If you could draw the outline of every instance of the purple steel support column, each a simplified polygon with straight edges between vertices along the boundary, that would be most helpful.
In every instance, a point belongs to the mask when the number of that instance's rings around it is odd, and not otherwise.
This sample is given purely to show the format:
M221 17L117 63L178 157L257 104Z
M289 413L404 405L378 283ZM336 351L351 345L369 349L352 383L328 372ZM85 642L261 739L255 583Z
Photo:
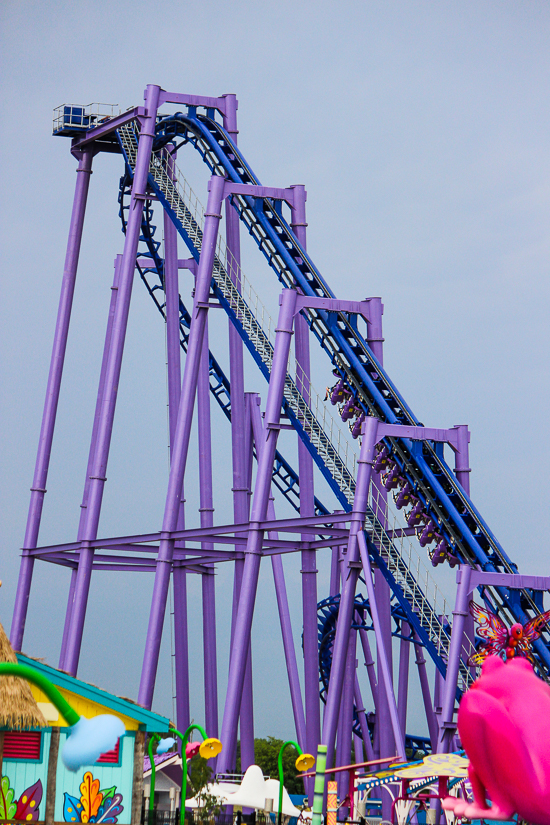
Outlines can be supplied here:
M439 739L438 752L443 753L448 751L457 726L453 721L453 716L456 697L456 693L464 632L465 620L468 615L468 609L470 594L470 582L471 568L467 565L460 565L457 577L458 583L456 600L453 618L451 638L442 705L441 724Z
M117 301L120 268L122 256L117 254L114 264L114 274L107 325L94 418L92 431L91 444L96 444L103 396L104 392L106 373L112 333L112 329ZM78 568L72 568L66 615L59 662L59 668L64 670L67 643L71 625L71 620L74 603L74 593ZM94 452L90 450L88 459L77 539L82 540L85 528L90 484L93 473Z
M229 319L229 348L231 395L231 422L234 514L235 523L242 523L248 521L249 507L249 491L246 462L244 398L243 343L238 332ZM252 679L251 652L249 652L240 712L241 766L244 770L254 762L253 690ZM227 264L230 277L239 291L241 283L239 217L227 197L225 206L226 222ZM235 94L225 94L224 98L226 103L223 125L235 144L238 138L237 119L238 104ZM232 623L231 635L233 636L243 571L244 558L237 558L235 562Z
M180 505L180 499L186 465L203 338L208 310L208 304L217 235L224 189L224 179L213 175L210 185L200 259L197 274L194 301L176 430L157 564L138 700L145 707L150 708L152 701L159 654L174 545L170 533L176 529Z
M340 545L333 547L331 553L331 562L330 577L329 596L336 596L340 590L340 569L339 565L340 561Z
M271 477L276 448L284 388L286 376L297 294L294 290L284 289L282 295L266 407L262 448L259 452L255 489L251 511L250 528L247 541L240 596L231 653L228 684L221 735L221 739L227 749L227 756L223 759L224 750L220 755L218 769L221 773L227 770L227 762L233 752L237 731L237 723L242 694L249 648L254 607L262 550L263 532L258 523L266 518L271 485Z
M177 231L166 210L164 216L164 277L167 353L168 397L170 445L172 451L175 434L181 389L181 361L179 295L178 250ZM168 173L173 179L176 150L171 144L166 147Z
M470 486L469 475L471 471L469 464L469 448L470 434L467 425L455 425L458 432L458 448L455 454L455 475L468 496L470 495Z
M351 765L351 752L353 729L353 706L356 670L356 630L352 629L349 635L348 649L346 658L345 677L342 694L341 708L337 742L337 765ZM345 771L339 774L339 796L342 801L349 790L349 773ZM349 807L341 807L341 819L345 820L349 812Z
M392 643L391 628L391 594L389 586L380 570L375 569L375 589L378 609L382 630L382 637L388 653L388 661L390 672L393 679L393 662L391 654ZM367 341L376 358L383 366L383 344L382 325L383 305L380 298L370 298L369 303L369 319L367 323ZM377 730L379 738L380 757L390 756L395 753L395 746L389 722L389 709L386 699L385 691L381 691L377 702ZM383 525L387 526L387 493L382 484L380 477L376 476L373 483L375 494L375 513ZM381 681L379 664L379 682Z
M378 659L383 681L379 686L379 694L384 691L387 698L392 729L398 755L405 760L405 749L404 738L400 729L389 664L389 656L391 649L387 651L383 641L381 624L376 601L372 577L372 573L365 536L362 530L358 536L359 546L373 622L377 639Z
M423 647L418 642L418 635L414 633L415 642L414 645L416 657L415 663L416 663L418 670L427 722L431 743L432 753L435 753L437 749L438 733L438 728L434 712L426 670L426 660L423 654Z
M402 637L400 644L399 676L398 687L398 713L401 731L404 737L406 734L406 722L407 710L410 646L410 642ZM407 622L402 622L401 627L401 632L402 636L406 636L410 633L410 628Z
M286 664L297 739L300 746L304 751L306 740L306 726L300 687L296 656L293 638L282 559L280 555L274 553L271 557L273 574ZM259 450L263 442L263 430L260 412L260 397L254 394L247 394L246 402L250 410L254 440ZM272 496L270 496L267 513L268 520L275 520L275 510ZM270 531L268 535L270 539L278 539L278 532Z
M58 311L38 447L22 554L22 559L15 602L11 631L11 643L15 650L21 650L33 572L34 560L29 551L36 548L37 544L46 487L54 430L67 342L84 219L92 164L93 148L84 150L79 159L77 175Z
M181 361L178 254L177 230L166 212L164 212L164 263L167 351L167 362L170 450L171 459L173 453L181 391ZM175 564L172 569L174 600L174 646L177 724L179 730L186 730L190 722L188 633L187 598L187 575L185 567ZM177 530L185 530L185 516L183 486L178 511ZM168 164L169 174L174 177L176 149L169 144L166 148L169 157ZM184 542L176 542L175 547L184 547ZM196 266L191 269L196 275Z
M94 552L90 544L97 536L115 409L130 302L137 250L141 228L141 222L154 134L160 87L149 84L145 94L146 115L143 119L139 139L126 234L120 272L119 290L116 307L105 379L105 392L98 427L96 444L91 445L90 452L94 452L93 470L90 482L88 503L76 581L73 611L65 659L65 666L68 672L75 676L77 670L93 563Z
M375 665L368 639L368 635L365 629L359 629L359 635L365 659L364 663L367 670L373 701L376 705L377 700L378 686Z
M366 760L370 761L375 759L374 752L371 741L364 705L357 675L355 673L355 681L354 696L361 729L364 750L366 755Z
M316 551L303 549L301 554L302 566L303 630L304 685L306 712L306 737L307 751L312 754L316 753L320 734L320 703L318 687L317 596L317 584ZM299 313L295 319L296 386L308 405L310 397L310 370L309 327L304 317ZM300 516L314 516L314 501L313 459L302 440L298 436L298 451L300 502ZM305 205L307 196L304 185L293 185L292 189L294 194L294 200L291 212L291 227L304 250L306 250L306 226ZM300 537L305 542L315 537L305 533ZM310 805L313 800L313 786L310 782Z
M187 578L185 568L175 564L172 571L174 600L174 645L177 723L179 730L186 730L190 723L189 672L188 637L187 608ZM180 508L180 515L178 519L178 530L182 521L184 504L182 500ZM176 547L180 546L177 542Z
M368 639L368 635L366 630L360 628L359 635L365 659L364 663L367 670L375 712L378 707L378 685L375 664ZM380 758L379 731L378 718L375 713L375 722L373 736L373 740L374 758Z
M435 672L434 687L434 714L437 726L438 736L437 741L439 745L439 738L441 730L441 721L442 705L444 686L444 680L439 670L436 668ZM437 751L437 745L436 747L436 753Z
M213 527L212 454L210 404L208 323L206 320L202 345L202 352L198 376L197 391L198 436L199 446L200 521L201 527ZM210 736L218 738L217 677L215 609L215 590L214 569L210 567L209 572L202 574L203 643L205 706L205 726ZM201 549L211 551L214 547L212 542L201 542Z
M348 571L343 583L334 643L332 664L323 724L322 742L327 745L327 767L330 767L333 757L337 723L344 679L345 667L351 623L353 614L356 585L360 568L358 537L362 531L365 519L374 452L377 437L378 419L368 416L365 421L365 427L358 464L359 466L350 526L348 546L346 555Z

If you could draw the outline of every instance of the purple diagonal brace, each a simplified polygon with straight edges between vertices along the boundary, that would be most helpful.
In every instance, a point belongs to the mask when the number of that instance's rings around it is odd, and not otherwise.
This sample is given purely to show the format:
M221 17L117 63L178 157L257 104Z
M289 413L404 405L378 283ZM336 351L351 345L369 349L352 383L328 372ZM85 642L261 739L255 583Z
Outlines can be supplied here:
M228 683L221 736L224 747L217 767L221 773L227 770L227 762L231 757L236 742L237 724L249 648L254 606L260 565L263 534L260 524L266 517L271 485L271 476L276 447L292 332L296 295L295 290L285 289L282 294L266 407L263 443L259 457L254 496L251 512L250 530L248 535L239 603L232 645ZM228 756L223 758L226 747Z
M68 335L85 212L92 164L93 152L91 148L83 152L79 161L60 298L44 407L25 535L11 630L11 642L14 650L21 650L33 571L34 559L29 553L37 544L46 487L62 375Z
M189 444L193 412L202 346L208 308L208 302L221 209L224 191L224 179L214 175L211 179L199 264L197 274L194 304L175 436L157 564L138 700L144 707L151 708L160 648L174 545L170 533L176 529Z

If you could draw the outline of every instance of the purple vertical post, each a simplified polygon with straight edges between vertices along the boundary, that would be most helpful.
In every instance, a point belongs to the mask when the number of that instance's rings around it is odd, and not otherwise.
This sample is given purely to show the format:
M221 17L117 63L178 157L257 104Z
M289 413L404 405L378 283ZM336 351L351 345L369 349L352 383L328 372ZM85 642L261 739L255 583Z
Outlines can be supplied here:
M345 675L341 704L340 721L338 729L337 750L337 765L349 765L351 761L351 754L353 723L353 705L356 671L356 630L352 629L349 635L348 649L346 658ZM350 790L349 773L345 771L339 774L339 796L342 801ZM340 819L345 821L349 813L349 807L342 806L339 813Z
M93 148L83 151L79 159L75 189L58 311L38 447L22 554L22 559L15 602L11 631L11 643L15 650L21 650L33 572L34 560L30 553L37 545L51 452L73 300L84 219L92 167Z
M419 638L415 632L414 635L415 641L414 646L416 657L415 661L418 671L429 734L431 743L432 753L436 753L437 749L438 735L438 728L434 712L434 708L432 703L426 668L426 660L423 654L423 647L418 643Z
M74 594L74 602L65 660L65 668L74 676L77 670L92 570L94 553L90 544L97 536L114 416L130 302L137 250L141 228L141 222L154 134L160 87L148 85L145 94L146 114L142 121L133 180L130 207L120 274L120 279L105 380L105 393L98 425L97 442L89 448L94 453L93 468L90 480L88 503Z
M329 588L329 595L334 596L338 594L340 590L340 572L339 568L340 558L340 544L332 548L331 553L330 583Z
M448 751L457 726L453 721L453 716L464 632L465 620L468 615L468 608L470 593L470 586L471 568L467 565L460 565L457 575L457 591L455 607L453 611L453 618L451 638L442 705L441 724L439 738L438 752L443 753Z
M224 179L214 175L211 179L199 264L197 273L195 294L175 437L155 577L138 700L143 706L150 708L152 701L165 612L174 542L170 535L176 528L180 506L180 500L188 452L198 373L208 309L208 304L221 206L224 192Z
M248 521L249 505L249 491L246 458L247 448L245 443L246 435L245 427L244 398L243 344L239 334L229 319L228 323L231 393L231 426L233 481L233 502L235 523L243 523ZM243 770L255 762L254 755L253 699L251 656L249 652L240 712L241 764ZM241 282L239 218L228 197L225 202L227 257L228 274L239 291ZM225 112L223 116L224 127L235 144L238 138L237 119L238 103L235 94L222 95L225 101ZM237 558L235 562L232 625L232 636L234 628L243 572L244 558Z
M300 746L304 751L306 740L306 726L299 680L296 656L293 638L282 559L280 555L274 553L271 557L274 581L286 664L297 739ZM247 407L250 411L250 415L254 438L259 453L263 441L263 431L260 413L260 397L251 393L246 396ZM269 520L275 520L275 510L272 496L270 495L267 514ZM270 531L268 535L270 539L278 539L278 532Z
M107 325L100 375L91 440L91 444L96 444L101 410L101 406L105 388L106 372L110 348L113 324L117 300L120 268L122 256L117 254L114 264L114 274ZM74 567L71 572L71 579L59 663L59 668L64 670L67 644L71 625L71 620L74 603L74 593L78 567ZM90 451L88 459L77 539L78 541L83 538L85 528L90 484L93 473L94 452Z
M320 733L320 712L318 682L317 611L317 584L316 551L308 549L301 552L302 568L304 685L306 710L306 740L308 753L317 753ZM310 365L309 326L300 312L295 319L295 336L296 382L297 388L308 405L310 401ZM314 494L313 459L302 440L298 436L298 453L300 500L300 516L314 516ZM302 248L306 251L306 218L305 207L307 196L304 185L293 185L293 203L291 209L291 227ZM305 532L301 538L305 543L315 537ZM309 782L309 790L310 804L313 800L313 783Z
M389 586L380 570L375 569L375 590L384 643L389 652L388 659L390 674L393 678L393 663L391 655L392 640L391 629L391 594ZM383 305L379 297L369 299L369 317L367 323L367 341L373 353L383 366L383 342L382 325ZM381 757L390 756L395 753L395 746L390 723L389 709L386 698L386 693L382 690L378 696L377 711L377 729ZM373 508L377 517L383 526L387 526L387 493L378 475L373 481L374 497ZM379 683L381 680L379 671Z
M168 407L171 460L173 453L181 390L181 359L178 254L178 236L177 231L166 210L164 216L164 279L167 347ZM188 632L187 601L187 576L185 566L175 563L172 569L174 601L174 646L177 724L179 730L186 730L190 723ZM175 163L176 151L174 146L170 144L166 147L168 174L175 178ZM177 530L185 530L185 517L183 485L178 511ZM175 548L184 548L184 542L175 542ZM196 266L193 261L192 272L196 274Z
M210 405L208 320L205 325L197 388L198 439L199 445L200 523L202 527L213 527L212 453ZM210 737L218 737L217 679L216 640L215 588L214 569L210 567L202 576L203 646L205 702L205 725ZM201 542L202 550L212 550L214 546L212 542Z
M330 767L333 756L336 731L344 678L349 636L354 607L355 591L360 568L358 537L362 532L365 519L368 500L368 491L371 477L374 449L377 439L378 419L368 416L365 421L365 427L358 464L357 479L349 533L348 545L343 564L347 572L343 582L333 650L333 657L323 724L322 742L327 745L327 766Z
M401 638L400 645L399 673L398 688L398 711L400 727L404 737L406 734L406 721L407 709L410 648L410 643L407 638L410 631L409 623L403 621L401 625L401 635L406 638Z
M455 472L457 479L469 497L470 494L470 486L469 475L471 471L469 464L469 450L470 434L467 425L455 425L458 437L458 448L455 453Z
M370 761L375 759L374 752L371 741L364 705L357 675L357 672L355 675L355 684L354 693L355 703L359 719L361 730L364 750L366 755L366 759Z
M381 624L377 606L372 577L372 572L365 535L362 530L358 535L359 546L373 623L377 640L379 666L383 677L378 688L379 695L384 691L388 702L391 725L398 755L405 760L405 741L400 728L389 663L389 657L391 653L391 648L387 649L384 642Z
M283 397L297 295L295 290L284 289L282 295L266 407L262 448L259 452L255 489L251 511L250 528L247 540L240 597L232 644L228 684L221 735L221 739L227 749L227 756L223 759L224 750L220 755L218 768L221 773L227 770L227 762L231 757L236 742L237 725L249 648L254 607L261 557L263 534L260 524L266 517L271 485L271 477L277 442Z
M178 248L178 236L176 228L166 210L163 217L164 221L164 279L165 301L167 356L168 397L170 444L172 450L176 427L181 388L181 361L179 295ZM168 175L173 179L175 175L175 163L176 151L174 145L168 145L165 149Z

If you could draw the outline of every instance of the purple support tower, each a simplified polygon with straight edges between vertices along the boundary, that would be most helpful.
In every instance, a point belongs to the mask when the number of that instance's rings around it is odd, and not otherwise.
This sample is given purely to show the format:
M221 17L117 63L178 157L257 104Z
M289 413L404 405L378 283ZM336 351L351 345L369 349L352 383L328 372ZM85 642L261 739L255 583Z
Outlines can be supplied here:
M287 678L296 737L301 748L315 754L321 741L327 748L328 766L350 762L354 736L357 757L405 756L407 709L414 681L409 671L410 645L414 648L432 750L451 748L457 687L470 677L463 637L474 638L466 603L481 574L493 577L487 587L548 589L544 580L532 580L461 566L450 640L440 612L429 603L420 566L400 541L417 533L420 548L434 564L463 562L478 545L459 538L478 517L469 502L468 428L463 424L444 431L419 425L383 370L382 299L348 300L336 298L315 268L306 249L305 186L263 187L237 147L237 101L234 94L208 97L168 92L153 84L146 89L144 104L112 117L81 107L61 106L55 134L70 135L78 171L56 330L11 633L13 646L21 649L35 557L72 569L59 666L73 674L77 672L92 571L147 571L155 576L137 701L149 709L153 699L169 586L173 585L177 725L183 731L198 712L190 707L187 587L200 575L202 595L205 724L209 737L218 735L217 649L226 643L230 651L218 771L233 770L239 735L243 770L255 762L251 635L262 556L270 556L287 674L270 674L275 683ZM37 545L62 374L92 160L102 150L122 154L126 167L121 197L125 242L116 262L79 523L75 540L47 548ZM165 320L170 458L164 513L149 534L97 538L136 263ZM257 296L241 272L240 220L276 272L283 289L274 342L266 295ZM196 206L177 168L186 146L195 146L212 170L206 212ZM338 376L322 406L311 385L310 343L319 341L331 360L324 367ZM195 408L198 438L199 514L184 510L184 487ZM233 599L216 639L216 572L225 563L233 564ZM231 466L222 466L217 415L231 420ZM207 320L214 305L216 320L228 313L228 344L217 358L218 330ZM283 554L300 554L300 584L284 578ZM333 497L332 509L315 498L314 463ZM454 471L444 467L445 485L434 470L447 443L455 453ZM425 652L448 677L437 674L433 702L427 682ZM363 696L355 657L359 639L369 682ZM392 628L400 638L396 701L393 674ZM232 503L230 524L215 524L214 499L219 510ZM319 667L328 686L321 736ZM327 414L334 406L352 433L342 432ZM264 420L256 383L269 381ZM437 508L438 486L454 490L446 505ZM322 581L316 568L325 553L331 569ZM159 240L158 210L163 210L164 260ZM359 579L365 585L368 602L355 601ZM178 234L192 258L178 259ZM190 305L191 277L179 278L179 269L191 270L195 286ZM159 107L175 104L180 114L166 117ZM294 646L302 635L303 672ZM293 335L296 370L288 368ZM340 793L346 795L348 777L340 774ZM219 230L225 216L226 251ZM282 429L293 429L292 437L278 438ZM460 529L451 531L454 507ZM292 628L291 617L301 616L301 627ZM421 453L432 461L422 471ZM367 323L366 338L360 332L360 319ZM265 626L262 641L274 634ZM301 604L291 603L301 589ZM368 727L375 718L373 741ZM353 728L354 705L359 725Z

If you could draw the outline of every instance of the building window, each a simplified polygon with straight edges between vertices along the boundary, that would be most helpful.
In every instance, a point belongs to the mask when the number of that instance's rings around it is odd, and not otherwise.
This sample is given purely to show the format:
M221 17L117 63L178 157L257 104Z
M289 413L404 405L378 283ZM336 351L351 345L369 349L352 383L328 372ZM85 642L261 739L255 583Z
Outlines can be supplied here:
M100 755L101 756L97 759L97 763L119 764L119 759L120 739L118 739L115 748Z
M6 731L4 737L4 744L3 757L6 759L19 759L27 761L40 761L41 757L41 733L38 731Z

